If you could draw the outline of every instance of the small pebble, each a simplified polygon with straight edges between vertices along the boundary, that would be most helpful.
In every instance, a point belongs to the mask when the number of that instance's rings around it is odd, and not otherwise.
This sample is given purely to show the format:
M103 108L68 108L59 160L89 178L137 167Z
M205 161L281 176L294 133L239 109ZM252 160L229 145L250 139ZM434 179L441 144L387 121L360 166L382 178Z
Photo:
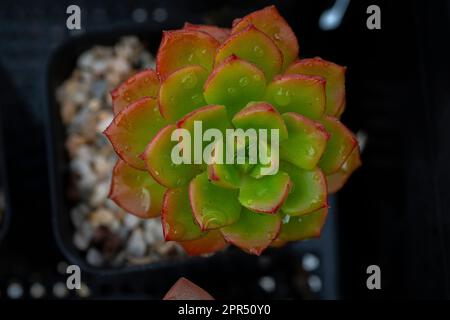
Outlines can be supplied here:
M108 196L110 188L110 182L106 181L95 185L90 199L89 202L92 207L96 207L101 205L104 203Z
M88 103L88 109L89 107L90 111L95 112L99 111L101 108L101 100L98 98L92 98ZM104 92L101 93L104 94Z
M80 297L82 298L86 298L90 296L91 294L91 292L89 288L85 283L81 283L81 288L78 290L76 290L76 294Z
M267 276L263 276L265 277L260 278L258 282L261 288L267 292L270 293L274 292L276 288L276 283L273 277Z
M96 228L96 227L101 226L110 226L115 219L115 218L112 212L108 210L103 208L99 208L91 214L90 219L91 225Z
M308 277L307 281L309 288L310 286L311 291L316 293L317 292L321 291L322 287L322 281L320 277L316 275L312 275Z
M76 248L80 250L84 251L88 248L90 243L90 239L84 237L80 232L76 231L73 237L73 241Z
M98 99L100 99L104 94L106 90L107 86L106 82L103 80L96 80L98 81L94 81L91 87L91 91L94 97Z
M100 120L97 124L96 129L98 133L103 133L106 129L111 123L113 119L113 115L111 114L107 117L105 118Z
M124 225L130 230L136 228L141 222L141 220L137 217L133 215L129 214L126 214L124 218Z
M46 289L45 288L41 283L37 282L35 283L33 283L30 287L30 296L35 299L39 299L44 297L46 293Z
M55 283L52 290L53 294L56 298L63 298L67 296L68 295L68 291L65 283L61 282L56 282L58 283Z
M22 298L24 292L23 289L22 285L20 283L12 282L7 288L7 294L10 299L18 299Z
M127 247L126 249L129 256L138 258L144 256L144 255L146 251L146 245L144 241L143 234L141 229L137 229L132 232L132 233L127 243Z
M94 266L101 266L103 263L103 258L100 252L97 250L93 248L91 248L87 251L86 258L87 262L91 265Z
M143 224L144 230L144 234L145 240L148 245L152 245L159 242L163 242L164 238L162 230L161 223L159 219L146 219Z

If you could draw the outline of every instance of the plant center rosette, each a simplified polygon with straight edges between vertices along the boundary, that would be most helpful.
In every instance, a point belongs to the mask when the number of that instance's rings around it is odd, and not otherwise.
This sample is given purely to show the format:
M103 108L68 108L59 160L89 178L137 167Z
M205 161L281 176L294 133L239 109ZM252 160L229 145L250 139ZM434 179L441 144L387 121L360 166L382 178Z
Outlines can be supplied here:
M207 254L223 249L230 243L250 253L258 255L268 247L320 236L328 212L327 195L340 189L354 170L360 166L360 152L354 135L338 120L345 109L345 67L318 58L298 59L299 47L295 34L273 5L234 21L231 30L213 26L186 24L183 29L164 32L157 56L156 70L145 70L133 76L112 92L115 118L105 132L120 158L114 169L110 197L128 212L142 218L152 218L161 215L164 236L167 241L178 241L189 255ZM214 129L225 137L229 130L278 132L276 139L266 134L264 153L277 152L277 157L269 157L269 161L251 161L249 140L233 139L231 145L242 151L239 162L214 161L218 150L210 148L211 161L196 161L183 156L191 153L194 144L175 134L180 129L192 136L198 135L196 124L201 124L202 130ZM213 145L204 134L200 143L204 151ZM184 161L174 161L173 156L177 149ZM270 167L277 168L268 174L262 173ZM263 140L258 134L258 143Z

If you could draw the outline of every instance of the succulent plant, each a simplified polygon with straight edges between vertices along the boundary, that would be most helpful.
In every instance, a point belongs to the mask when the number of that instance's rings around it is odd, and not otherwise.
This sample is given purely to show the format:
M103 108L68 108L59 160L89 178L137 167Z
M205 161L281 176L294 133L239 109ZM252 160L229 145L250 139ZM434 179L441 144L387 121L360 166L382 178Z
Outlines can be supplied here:
M223 249L230 243L252 254L259 254L269 246L279 246L288 242L318 237L324 225L328 210L327 195L340 189L352 173L361 164L357 139L339 120L345 108L345 67L318 58L298 59L299 48L295 34L273 5L234 21L231 30L213 26L186 24L182 30L165 31L157 55L156 70L145 70L133 76L112 92L115 119L105 131L120 159L114 169L110 197L128 212L142 218L152 218L161 215L163 231L166 240L179 242L189 255L196 255L211 253ZM204 128L215 128L223 132L230 128L251 129L277 129L279 133L279 170L274 174L263 175L262 170L268 163L188 163L174 164L170 154L179 141L172 141L172 133L179 127L193 133L195 121L201 121Z

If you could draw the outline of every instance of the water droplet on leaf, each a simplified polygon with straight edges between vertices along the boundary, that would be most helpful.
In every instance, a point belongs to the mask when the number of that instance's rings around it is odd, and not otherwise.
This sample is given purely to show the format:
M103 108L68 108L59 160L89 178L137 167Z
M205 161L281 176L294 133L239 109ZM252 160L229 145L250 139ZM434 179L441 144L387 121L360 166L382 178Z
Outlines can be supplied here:
M253 49L254 52L257 57L262 57L264 54L263 48L262 50L259 46L254 46Z
M183 77L181 81L184 88L186 89L190 89L194 87L197 83L197 78L195 74L191 73L189 74L188 74L184 77Z
M201 94L196 94L192 96L191 99L196 103L200 103L202 101L202 97Z
M285 106L289 104L291 101L290 95L289 91L282 89L284 88L279 88L279 89L276 93L274 98L276 103L281 106Z
M231 95L235 94L236 90L235 88L231 87L230 86L227 90L227 92Z
M239 85L242 87L244 87L248 85L249 81L250 80L246 77L241 77L239 80Z
M151 201L151 197L150 193L146 188L142 188L141 190L140 199L142 209L146 212L150 209Z
M259 81L263 78L258 74L255 74L254 76L253 74L253 78L255 81Z

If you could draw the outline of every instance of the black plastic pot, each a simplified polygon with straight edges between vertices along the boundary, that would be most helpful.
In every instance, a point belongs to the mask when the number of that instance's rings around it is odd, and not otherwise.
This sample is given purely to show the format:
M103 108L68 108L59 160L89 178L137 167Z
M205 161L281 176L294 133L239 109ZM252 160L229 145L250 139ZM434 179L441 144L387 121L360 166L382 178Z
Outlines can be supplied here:
M76 37L68 41L56 49L49 61L48 66L46 94L47 116L47 138L49 169L53 217L52 221L55 235L58 245L70 262L78 265L85 271L102 274L114 274L126 272L150 270L178 266L180 262L163 262L137 266L111 267L95 267L87 264L82 253L73 245L72 238L74 230L69 216L70 202L67 198L67 189L69 185L69 159L65 149L66 132L60 117L59 106L55 98L56 89L68 78L75 67L77 59L81 53L96 45L114 45L123 35L137 35L150 51L155 52L160 41L162 31L154 31L143 28L126 28L120 30L87 34Z
M294 297L298 298L313 297L336 298L335 272L336 268L334 219L329 220L322 239L274 250L267 250L263 257L251 256L232 248L208 258L191 258L181 261L163 261L146 265L115 267L95 267L88 264L83 255L73 244L72 239L74 229L69 216L69 202L66 196L69 183L69 160L64 144L66 136L64 126L60 117L59 106L55 98L55 90L63 81L69 77L76 64L76 60L81 53L95 45L113 45L124 35L137 35L151 52L155 53L161 37L161 25L157 29L144 27L123 29L82 35L68 41L59 47L49 59L46 80L45 103L47 108L46 127L46 135L48 150L49 174L53 217L52 219L54 234L59 247L70 263L80 266L83 270L96 277L105 278L102 283L107 288L115 284L119 276L127 287L138 286L135 291L148 288L142 288L145 279L150 281L152 287L151 294L158 294L169 287L178 277L185 276L197 282L217 297L228 297L281 298ZM319 269L315 271L323 280L323 290L317 294L299 292L292 289L293 279L301 267L301 258L305 252L312 252L322 260ZM258 279L266 275L271 275L278 280L280 293L266 295L258 285Z

